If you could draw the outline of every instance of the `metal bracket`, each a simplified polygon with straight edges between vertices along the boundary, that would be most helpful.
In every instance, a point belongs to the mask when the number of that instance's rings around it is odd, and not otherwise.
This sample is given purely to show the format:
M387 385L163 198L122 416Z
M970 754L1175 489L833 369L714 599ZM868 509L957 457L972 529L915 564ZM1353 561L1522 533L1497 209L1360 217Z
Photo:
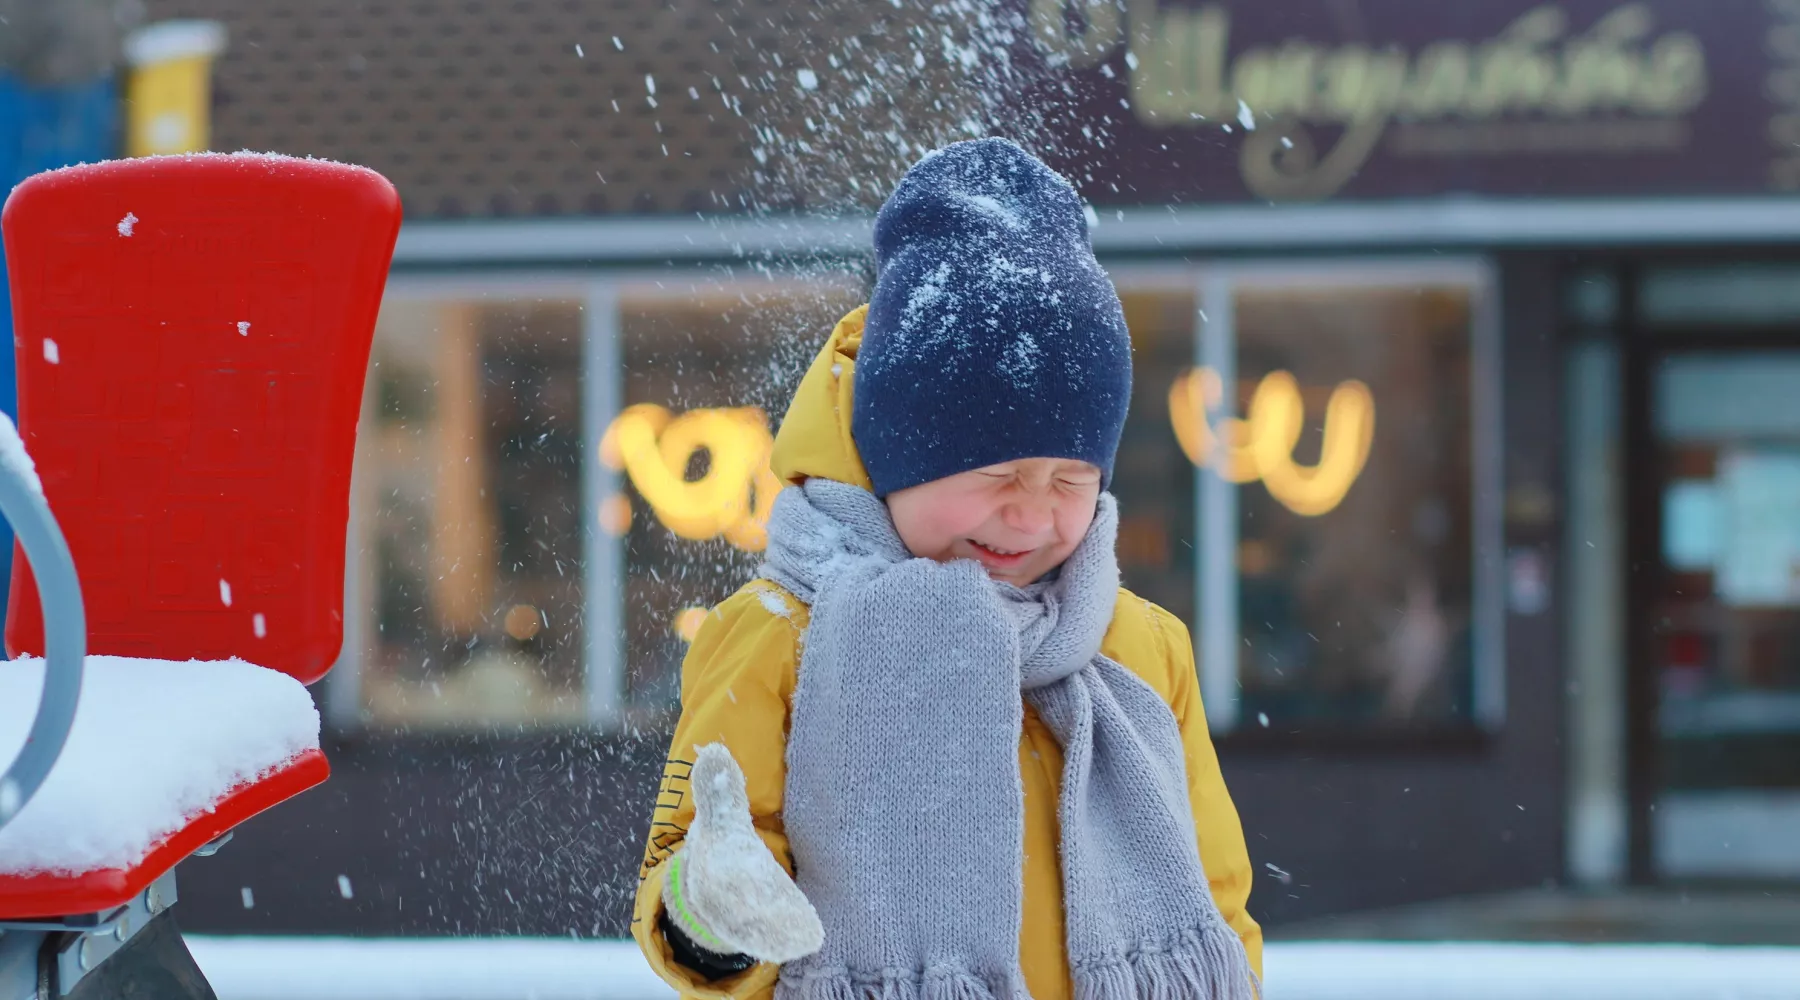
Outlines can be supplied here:
M0 921L0 933L16 931L57 932L84 932L108 926L120 915L126 911L127 907L121 907L108 911L34 920Z
M235 830L227 830L226 832L197 849L193 853L192 857L210 857L214 855L234 838Z
M170 869L127 904L110 910L24 920L0 920L0 1000L20 1000L11 995L36 980L35 1000L63 1000L85 976L130 941L150 920L172 907L178 898L175 870ZM192 853L196 857L210 857L232 840L236 831L228 830ZM36 957L20 960L27 950L39 952Z
M66 923L61 929L66 932L44 956L54 983L54 994L47 1000L58 1000L69 995L83 978L124 945L154 917L171 907L178 899L174 869L160 877L124 907L109 914L105 920L86 930Z

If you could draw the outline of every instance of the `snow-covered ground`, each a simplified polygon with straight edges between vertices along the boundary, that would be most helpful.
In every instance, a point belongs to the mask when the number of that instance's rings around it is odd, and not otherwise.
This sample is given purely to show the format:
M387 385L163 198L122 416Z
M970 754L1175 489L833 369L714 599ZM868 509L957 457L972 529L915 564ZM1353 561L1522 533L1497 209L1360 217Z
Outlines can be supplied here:
M1266 958L1268 1000L1739 1000L1800 1000L1800 948L1715 948L1675 945L1608 946L1499 944L1321 943L1271 943ZM674 994L650 972L632 942L529 939L456 939L402 940L192 937L188 944L222 1000L672 1000Z

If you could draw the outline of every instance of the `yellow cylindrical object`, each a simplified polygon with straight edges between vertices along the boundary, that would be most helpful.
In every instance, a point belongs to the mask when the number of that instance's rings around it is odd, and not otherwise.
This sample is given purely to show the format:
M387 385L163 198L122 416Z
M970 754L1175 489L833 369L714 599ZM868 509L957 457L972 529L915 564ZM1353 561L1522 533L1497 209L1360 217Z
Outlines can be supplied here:
M225 40L224 26L212 21L169 21L151 25L133 34L126 42L126 54L130 69L126 90L127 114L126 154L132 157L204 151L210 146L211 73L214 60L223 51Z

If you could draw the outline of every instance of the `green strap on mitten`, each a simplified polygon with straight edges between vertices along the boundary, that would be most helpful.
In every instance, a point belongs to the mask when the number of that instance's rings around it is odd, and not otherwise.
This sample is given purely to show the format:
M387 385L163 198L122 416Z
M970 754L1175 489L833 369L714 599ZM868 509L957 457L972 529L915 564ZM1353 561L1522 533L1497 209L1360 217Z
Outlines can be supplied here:
M709 950L722 955L732 954L732 950L725 945L700 921L693 916L687 903L683 897L681 886L681 871L684 859L682 852L678 851L668 860L664 897L665 905L673 923L694 942Z

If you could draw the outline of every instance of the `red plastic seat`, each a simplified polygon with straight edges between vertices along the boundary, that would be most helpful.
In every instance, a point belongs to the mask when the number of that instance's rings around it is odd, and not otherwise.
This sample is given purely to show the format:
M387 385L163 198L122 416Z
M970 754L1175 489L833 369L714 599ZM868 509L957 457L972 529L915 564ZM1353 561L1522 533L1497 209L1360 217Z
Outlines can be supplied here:
M239 658L310 683L325 675L339 654L350 471L372 332L401 218L398 196L384 177L362 167L261 154L203 155L111 161L40 174L17 187L5 205L3 227L14 309L20 430L74 558L86 605L89 653L177 661ZM330 768L315 749L261 778L238 786L130 866L101 871L0 876L0 920L96 912L125 903L195 850L258 812L325 780ZM43 653L43 621L29 567L15 551L5 641L12 656Z

